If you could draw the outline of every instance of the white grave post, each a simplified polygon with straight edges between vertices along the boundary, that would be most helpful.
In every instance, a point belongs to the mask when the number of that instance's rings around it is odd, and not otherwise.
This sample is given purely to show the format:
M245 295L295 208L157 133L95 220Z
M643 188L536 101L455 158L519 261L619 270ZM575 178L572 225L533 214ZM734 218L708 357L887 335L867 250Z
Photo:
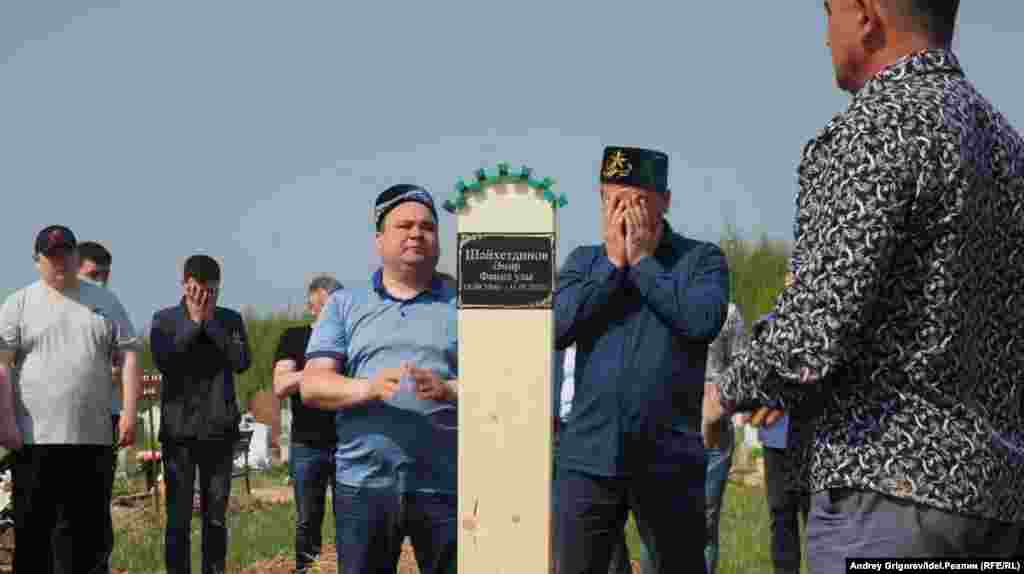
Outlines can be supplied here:
M552 397L553 321L553 296L556 267L556 208L566 203L551 192L552 180L534 180L527 168L513 170L501 163L496 170L479 170L473 183L456 185L456 200L444 202L447 209L458 214L459 349L458 568L460 572L500 571L521 574L547 574L550 570Z

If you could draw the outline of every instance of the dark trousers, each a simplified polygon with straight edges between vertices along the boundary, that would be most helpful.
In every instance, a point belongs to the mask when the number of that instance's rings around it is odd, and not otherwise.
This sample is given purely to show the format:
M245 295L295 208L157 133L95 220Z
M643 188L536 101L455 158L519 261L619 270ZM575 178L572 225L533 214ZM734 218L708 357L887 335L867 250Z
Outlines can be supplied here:
M455 494L403 493L394 488L369 488L335 484L335 512L338 561L344 564L344 574L395 574L404 538L408 535L411 540L421 574L451 574L457 570L457 500Z
M326 494L329 486L333 490L335 469L334 462L334 444L318 445L299 443L292 443L289 458L293 483L296 508L296 533L295 542L296 572L301 573L306 571L310 565L321 553L322 541L322 526L326 509Z
M560 423L553 434L552 452L553 456L552 509L552 549L556 552L558 548L557 518L561 511L558 496L557 480L558 472L558 452L560 441L560 431L565 423ZM612 554L607 574L632 574L630 555L625 536L625 532L621 531L619 536L614 540ZM560 560L556 553L552 558L555 564L554 570L556 574L560 571L559 567Z
M800 574L801 556L800 517L802 517L806 529L810 500L809 493L797 491L791 482L796 463L790 450L764 447L766 492L770 516L771 546L771 553L775 574Z
M705 480L706 464L703 444L699 433L680 433L657 444L660 455L627 478L601 477L559 467L557 482L558 502L556 556L560 559L559 574L607 574L616 540L621 536L628 514L632 510L638 523L643 525L646 537L653 550L656 572L706 573L704 550L707 538L705 515Z
M111 446L96 445L27 445L18 453L12 474L14 484L15 546L13 568L14 574L51 574L58 563L65 571L74 574L97 574L107 572L106 523L110 499L105 493L113 470ZM67 544L54 545L59 517L66 523Z
M198 469L200 488L200 504L202 520L202 574L223 574L226 569L227 539L228 535L226 516L231 487L231 478L233 463L233 440L211 440L207 441L165 441L162 445L162 456L165 474L167 523L165 537L165 562L168 574L191 574L190 536L195 478Z
M850 489L831 489L813 494L808 529L808 563L811 574L837 574L846 572L845 558L879 558L894 557L917 558L1007 558L1015 556L1022 525L968 517L872 492Z
M114 536L111 510L113 485L116 473L120 415L112 415L113 439L112 455L111 459L112 467L105 492L107 502L106 506L104 547L105 551L105 572L109 570L110 556L113 550ZM68 522L65 517L59 515L54 535L54 574L70 574L72 570L72 565L68 559L71 555L72 533Z

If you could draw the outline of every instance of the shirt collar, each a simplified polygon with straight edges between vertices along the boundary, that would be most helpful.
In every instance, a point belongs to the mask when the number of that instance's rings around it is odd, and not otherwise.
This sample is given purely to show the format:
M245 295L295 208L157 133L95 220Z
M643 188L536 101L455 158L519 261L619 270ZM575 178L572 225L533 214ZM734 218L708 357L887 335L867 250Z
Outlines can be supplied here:
M428 293L437 298L441 297L444 289L444 282L437 273L434 273L429 288L411 299L407 300L398 299L391 295L384 286L382 269L379 268L372 276L371 280L373 289L377 294L386 299L401 302L409 302L423 296L424 293Z
M666 251L670 253L674 253L675 245L673 238L675 234L673 229L667 219L663 219L664 229L656 251L661 252Z
M855 96L857 99L875 94L892 83L902 81L910 76L944 72L963 75L963 71L957 58L949 49L928 49L904 56L892 64L886 67L869 80Z

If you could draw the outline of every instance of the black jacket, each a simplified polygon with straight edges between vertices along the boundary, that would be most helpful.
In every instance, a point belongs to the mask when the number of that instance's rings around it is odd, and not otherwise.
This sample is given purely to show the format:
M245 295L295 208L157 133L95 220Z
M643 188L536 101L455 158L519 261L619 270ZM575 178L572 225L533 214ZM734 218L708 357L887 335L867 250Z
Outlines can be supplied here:
M236 438L239 433L240 414L235 396L234 375L244 373L250 367L250 349L244 323L240 315L233 310L217 307L212 320L197 324L190 319L183 301L177 306L160 310L154 315L151 332L151 347L156 367L162 373L159 441L198 439Z

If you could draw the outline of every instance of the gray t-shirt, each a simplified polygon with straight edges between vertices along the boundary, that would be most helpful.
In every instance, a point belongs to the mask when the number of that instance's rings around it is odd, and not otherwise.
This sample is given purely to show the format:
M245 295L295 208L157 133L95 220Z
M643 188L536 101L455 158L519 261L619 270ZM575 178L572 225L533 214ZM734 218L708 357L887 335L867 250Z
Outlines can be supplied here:
M114 387L111 383L111 362L114 351L139 351L140 342L124 308L114 294L107 289L82 281L78 288L57 293L40 280L10 295L0 308L0 349L16 351L16 365L13 373L17 419L25 444L79 444L112 445L110 416Z

